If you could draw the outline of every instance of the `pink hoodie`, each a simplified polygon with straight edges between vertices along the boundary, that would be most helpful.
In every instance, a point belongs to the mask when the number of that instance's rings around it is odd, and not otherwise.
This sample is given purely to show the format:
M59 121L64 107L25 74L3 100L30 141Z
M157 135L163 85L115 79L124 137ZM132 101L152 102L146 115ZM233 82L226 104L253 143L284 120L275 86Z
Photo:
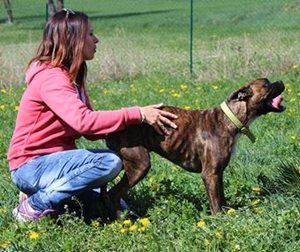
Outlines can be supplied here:
M76 87L71 83L65 70L61 68L48 65L35 63L28 70L26 74L26 79L27 87L21 99L14 132L11 141L7 156L9 161L10 170L16 169L36 156L65 150L76 149L75 140L83 136L91 140L105 138L106 134L122 130L127 126L133 124L137 124L141 122L141 115L138 107L126 108L110 111L93 111L91 107L84 86L81 91L84 97L80 100Z

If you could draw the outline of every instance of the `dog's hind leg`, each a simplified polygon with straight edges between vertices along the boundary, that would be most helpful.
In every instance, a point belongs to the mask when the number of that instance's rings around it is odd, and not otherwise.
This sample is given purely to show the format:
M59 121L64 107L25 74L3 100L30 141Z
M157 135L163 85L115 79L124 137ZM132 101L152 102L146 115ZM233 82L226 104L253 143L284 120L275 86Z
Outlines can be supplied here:
M141 146L136 146L138 147L126 148L121 149L121 153L123 158L123 164L125 172L120 182L113 187L109 192L109 195L112 203L115 210L116 217L119 217L121 213L120 200L126 194L129 189L135 185L146 176L150 168L150 158L149 153L147 149Z

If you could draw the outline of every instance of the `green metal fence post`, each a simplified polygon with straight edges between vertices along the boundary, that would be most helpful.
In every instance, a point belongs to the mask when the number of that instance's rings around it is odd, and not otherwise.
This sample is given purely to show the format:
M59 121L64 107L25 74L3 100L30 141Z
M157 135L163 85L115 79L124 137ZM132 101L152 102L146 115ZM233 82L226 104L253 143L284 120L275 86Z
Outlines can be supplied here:
M46 3L46 23L48 20L49 15L48 10L48 3Z
M193 0L190 0L190 44L189 42L190 49L189 47L190 51L190 61L189 63L190 73L191 77L193 73Z

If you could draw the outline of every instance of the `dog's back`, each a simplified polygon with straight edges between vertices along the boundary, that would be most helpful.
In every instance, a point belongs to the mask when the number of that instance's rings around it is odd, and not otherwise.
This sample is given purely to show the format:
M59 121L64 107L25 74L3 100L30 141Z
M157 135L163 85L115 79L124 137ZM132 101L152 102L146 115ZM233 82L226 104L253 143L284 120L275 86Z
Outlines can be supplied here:
M202 166L202 160L206 145L210 148L217 148L220 137L226 130L225 126L221 124L224 115L219 108L206 109L202 110L187 110L175 107L165 106L163 109L177 115L179 117L173 122L178 126L175 130L170 128L171 132L170 136L163 136L155 132L154 128L146 124L130 126L123 131L111 134L109 134L106 140L107 146L123 156L124 151L128 152L130 148L142 146L149 151L153 151L185 169L192 172L201 172Z

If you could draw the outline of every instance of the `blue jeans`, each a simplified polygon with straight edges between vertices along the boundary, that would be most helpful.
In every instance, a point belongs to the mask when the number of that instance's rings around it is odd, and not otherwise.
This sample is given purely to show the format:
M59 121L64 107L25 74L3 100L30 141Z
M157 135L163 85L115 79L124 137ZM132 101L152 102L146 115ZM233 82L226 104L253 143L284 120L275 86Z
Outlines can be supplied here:
M75 195L100 187L115 178L121 170L122 166L121 160L115 153L108 150L95 150L75 149L77 150L63 151L40 156L28 162L12 172L12 180L21 191L29 195L29 203L34 209L42 211L49 209L54 209L60 203L70 198Z

